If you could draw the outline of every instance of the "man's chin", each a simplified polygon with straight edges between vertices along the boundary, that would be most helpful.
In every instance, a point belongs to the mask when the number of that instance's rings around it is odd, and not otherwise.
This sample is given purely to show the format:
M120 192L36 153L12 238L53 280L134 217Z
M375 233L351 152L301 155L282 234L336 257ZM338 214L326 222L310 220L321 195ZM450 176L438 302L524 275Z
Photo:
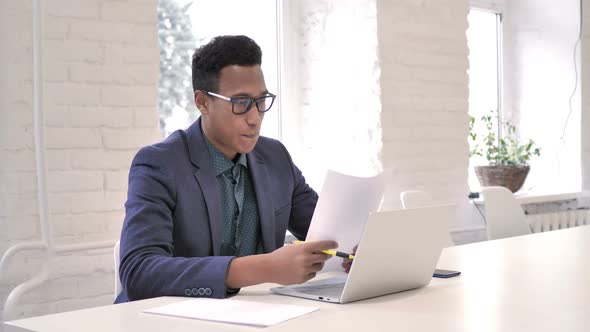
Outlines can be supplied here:
M247 143L249 144L241 144L239 152L242 153L248 153L252 151L255 147L258 139L258 137L252 142Z

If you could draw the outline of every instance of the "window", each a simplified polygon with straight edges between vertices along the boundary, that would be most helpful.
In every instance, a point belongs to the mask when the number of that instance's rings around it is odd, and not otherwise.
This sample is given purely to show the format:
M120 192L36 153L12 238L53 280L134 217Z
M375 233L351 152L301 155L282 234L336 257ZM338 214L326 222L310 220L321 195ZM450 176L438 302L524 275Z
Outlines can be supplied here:
M195 48L207 43L215 36L243 34L255 40L262 49L263 57L262 68L268 90L280 96L278 80L277 9L277 0L261 0L254 2L235 0L159 0L159 28L161 55L160 101L159 102L160 126L165 136L178 129L186 128L200 116L193 101L191 70L191 58ZM276 101L273 109L265 114L264 124L261 129L261 135L278 138L280 130L279 102Z
M468 15L468 25L467 36L469 51L469 114L476 119L475 132L484 132L480 118L491 111L496 112L501 112L501 43L501 14L477 9L471 9ZM470 159L469 177L468 181L470 189L475 190L480 187L472 166L485 163L485 158L475 156Z
M489 11L472 9L468 16L469 28L467 32L470 68L469 73L469 113L477 119L490 110L499 110L502 118L516 126L517 136L521 143L532 139L541 150L540 157L534 156L529 162L531 169L522 190L529 192L569 192L581 190L580 120L581 108L579 71L580 51L579 47L580 29L580 12L579 3L571 3L567 6L557 6L553 3L536 2L532 1L529 6L521 6L508 1L502 9L506 16ZM470 166L469 184L472 190L478 190L479 184ZM471 166L484 163L483 159L471 158Z

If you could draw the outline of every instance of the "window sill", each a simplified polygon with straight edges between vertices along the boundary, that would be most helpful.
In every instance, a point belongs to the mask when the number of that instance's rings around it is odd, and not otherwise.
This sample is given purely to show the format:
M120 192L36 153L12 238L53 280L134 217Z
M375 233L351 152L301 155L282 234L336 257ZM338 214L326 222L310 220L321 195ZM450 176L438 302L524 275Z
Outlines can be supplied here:
M532 204L552 202L556 202L573 200L577 200L581 202L585 202L586 204L590 203L590 191L581 191L577 192L551 193L528 192L518 193L514 194L516 199L521 205L528 204ZM478 205L484 205L484 200L482 196L479 198L472 201Z

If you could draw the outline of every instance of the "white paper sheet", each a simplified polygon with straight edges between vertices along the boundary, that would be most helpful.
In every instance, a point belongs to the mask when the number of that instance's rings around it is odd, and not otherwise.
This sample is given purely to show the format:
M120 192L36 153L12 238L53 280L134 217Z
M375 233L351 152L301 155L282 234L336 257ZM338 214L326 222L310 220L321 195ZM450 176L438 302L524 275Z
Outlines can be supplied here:
M306 241L323 240L336 240L339 245L338 250L350 253L359 241L369 214L378 210L383 196L385 185L384 173L371 177L363 178L346 175L329 170L325 179L307 236ZM337 271L342 271L342 259L334 257L326 262L322 272Z
M284 321L294 318L299 317L319 309L318 307L314 307L266 303L226 299L213 299L197 298L149 309L143 311L146 313L212 321L230 323L264 327L271 326Z

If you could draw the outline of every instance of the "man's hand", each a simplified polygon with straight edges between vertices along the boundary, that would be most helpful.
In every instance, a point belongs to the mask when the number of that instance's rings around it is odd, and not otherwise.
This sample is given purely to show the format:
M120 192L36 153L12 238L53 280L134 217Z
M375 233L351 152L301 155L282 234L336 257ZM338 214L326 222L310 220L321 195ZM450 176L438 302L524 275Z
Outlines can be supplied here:
M317 272L323 268L325 261L332 256L320 252L321 250L334 249L339 245L334 241L314 241L296 244L286 245L269 254L271 281L283 285L296 284L305 282L315 277Z
M343 267L345 272L348 274L352 265L353 260L345 258L344 260L343 258L342 267ZM355 255L358 245L353 248L352 255Z

